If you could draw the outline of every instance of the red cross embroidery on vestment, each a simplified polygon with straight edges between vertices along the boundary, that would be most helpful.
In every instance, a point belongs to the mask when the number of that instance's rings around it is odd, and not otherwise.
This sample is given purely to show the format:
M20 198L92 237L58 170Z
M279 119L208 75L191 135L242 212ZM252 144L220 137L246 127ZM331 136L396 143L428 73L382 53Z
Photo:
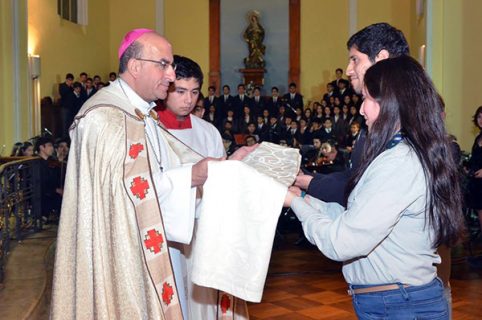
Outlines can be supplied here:
M129 151L129 155L132 159L136 159L138 157L139 153L143 151L144 150L144 146L141 143L131 144Z
M163 302L167 305L169 305L172 300L174 293L173 287L168 283L166 282L164 282L162 290L162 298Z
M135 177L131 183L131 185L130 189L134 196L138 197L141 200L143 200L148 192L149 188L149 184L147 180L142 178L143 177L137 176L139 177Z
M223 294L221 298L221 304L220 302L222 313L225 314L226 314L227 310L229 310L231 303L229 297L225 294Z
M159 253L162 249L162 245L164 242L163 236L157 230L153 229L150 229L145 236L145 238L144 243L147 249L148 249L155 254Z

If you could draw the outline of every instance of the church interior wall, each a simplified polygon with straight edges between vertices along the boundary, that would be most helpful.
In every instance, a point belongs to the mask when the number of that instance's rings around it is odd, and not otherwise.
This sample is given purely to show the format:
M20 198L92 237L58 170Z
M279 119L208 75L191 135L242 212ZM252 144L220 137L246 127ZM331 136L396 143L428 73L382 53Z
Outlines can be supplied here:
M203 87L203 92L207 92L209 73L209 0L178 0L174 1L164 0L164 34L171 43L173 47L174 53L188 57L196 61L201 67L204 73L205 83Z
M478 78L482 68L479 59L482 52L482 42L477 41L482 25L480 17L482 2L474 0L460 1L439 1L423 0L431 8L433 17L430 21L426 21L427 12L420 16L416 15L416 5L419 1L374 0L360 1L349 0L337 1L301 0L301 61L300 90L306 101L320 98L327 82L334 77L334 69L340 67L345 68L347 63L346 41L350 34L349 6L356 2L356 30L376 21L386 21L403 30L412 48L412 55L418 58L420 47L430 35L433 49L427 59L430 63L430 72L446 103L448 128L458 139L464 149L469 149L474 138L474 129L470 121L475 108L482 103L482 92ZM100 74L105 80L109 71L117 71L116 50L121 37L129 29L142 26L155 29L156 21L155 7L161 2L164 7L164 33L173 45L175 53L188 56L199 62L207 78L209 67L209 0L191 1L187 0L173 1L147 0L138 6L127 0L105 1L89 1L89 25L84 27L62 20L56 15L56 0L24 0L23 11L28 17L28 52L41 55L41 96L55 96L58 83L62 82L67 72L72 72L76 77L82 70L92 74ZM31 131L31 125L15 120L19 110L13 110L14 100L14 86L10 80L14 71L11 66L13 59L9 45L12 31L10 13L12 1L1 1L2 25L1 36L2 72L1 95L2 103L1 118L2 126L0 144L6 144L8 150L15 140L27 138ZM18 88L23 92L28 92L26 76L27 61L20 62L20 76L24 82ZM27 47L27 39L20 36L20 47ZM432 35L425 34L426 22L431 26Z
M83 26L61 19L57 14L57 0L28 0L29 46L29 53L40 55L41 63L41 75L40 80L41 96L58 97L58 84L64 81L66 73L73 73L76 78L84 71L91 75L98 74L106 81L110 70L109 53L109 2L103 1L88 1L88 26Z
M335 78L335 69L339 67L345 70L347 63L347 57L346 42L349 35L348 24L348 1L329 1L303 0L301 3L301 19L300 23L301 37L300 60L300 90L303 95L306 102L314 100L320 100L322 96L326 91L326 84Z
M109 27L108 32L108 39L109 49L104 52L109 52L108 60L109 71L118 72L118 48L122 39L127 32L135 28L143 28L156 29L156 0L143 0L138 2L134 2L130 0L109 0L107 1L101 1L108 3L108 19L103 23L107 22Z
M32 123L28 116L29 106L28 96L26 93L29 89L28 63L27 56L27 15L26 17L27 4L26 0L20 0L16 1L0 1L0 110L0 155L8 155L13 144L13 140L18 140L27 139L32 131Z
M252 0L244 1L221 1L221 8L220 12L221 16L221 37L220 42L221 52L221 83L230 85L231 89L235 91L237 85L243 82L243 75L238 70L245 68L243 59L249 55L248 47L246 42L243 38L243 33L249 25L247 14L252 10L257 10L260 14L260 23L265 32L264 43L266 50L264 58L265 64L264 85L262 89L262 94L270 94L272 86L277 86L281 92L286 92L288 87L289 53L289 5L288 0L279 0L267 2Z
M432 33L432 40L433 46L430 57L431 61L431 73L434 83L445 100L447 117L446 121L449 132L455 135L461 145L462 149L470 151L475 136L478 131L472 123L472 117L477 107L482 105L482 94L480 78L482 71L482 64L480 60L482 53L482 43L479 39L482 28L482 22L480 18L482 13L482 2L473 0L463 1L429 1L433 13L432 18L429 22Z

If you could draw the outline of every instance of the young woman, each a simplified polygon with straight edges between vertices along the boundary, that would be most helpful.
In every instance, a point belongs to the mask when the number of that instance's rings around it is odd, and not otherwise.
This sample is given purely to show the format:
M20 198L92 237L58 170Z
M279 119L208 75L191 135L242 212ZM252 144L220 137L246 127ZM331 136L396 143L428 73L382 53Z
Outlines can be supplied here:
M473 209L477 210L480 224L482 230L482 106L479 106L474 114L473 121L480 131L475 140L472 148L471 157L469 163L469 174L470 178L469 187L469 206Z
M34 152L34 148L33 144L27 141L26 140L18 150L16 155L18 156L22 156L29 157L33 156Z
M308 124L311 122L312 118L312 110L310 108L306 108L304 111L304 117Z
M361 124L362 128L365 123L364 119L363 118L358 111L358 110L353 104L349 109L349 116L348 125L350 126L353 122L357 122Z
M10 155L12 157L17 156L19 150L23 145L23 143L21 142L16 142L12 148Z
M315 109L314 111L314 115L312 116L312 120L317 119L319 119L321 121L324 117L323 107L319 104L317 104Z
M364 160L347 187L348 201L346 209L335 203L326 203L310 197L305 200L296 196L291 202L287 201L302 223L305 234L309 241L317 245L324 255L334 260L343 261L343 274L349 285L349 293L352 297L355 311L359 319L413 319L417 318L448 319L448 305L444 296L443 285L437 274L436 264L440 264L440 258L435 249L441 245L453 245L459 241L464 229L461 195L456 166L452 158L449 140L445 130L441 113L441 100L420 64L408 55L376 62L365 74L363 93L365 97L361 110L369 130L365 146Z
M332 109L329 107L327 106L323 108L323 116L322 121L324 121L326 119L331 119L332 115Z

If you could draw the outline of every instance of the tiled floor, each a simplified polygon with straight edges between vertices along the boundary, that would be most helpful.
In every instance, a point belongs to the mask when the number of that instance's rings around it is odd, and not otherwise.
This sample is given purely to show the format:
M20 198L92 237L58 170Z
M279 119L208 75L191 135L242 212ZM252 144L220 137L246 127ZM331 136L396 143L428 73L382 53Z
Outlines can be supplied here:
M308 244L298 246L292 245L298 235L294 233L287 233L276 239L265 289L262 302L258 304L249 304L250 317L254 320L285 320L332 319L356 319L351 303L351 299L346 292L346 284L341 273L341 264L326 259L315 247ZM455 252L451 284L453 295L453 319L482 319L482 268L476 269L469 267L464 256L465 250L461 249Z
M324 258L317 248L308 244L297 246L293 244L297 238L297 234L292 229L283 232L277 236L273 252L262 302L257 304L249 304L249 311L252 320L293 320L326 319L356 319L351 303L351 299L346 293L346 284L341 274L341 264ZM467 251L463 248L454 251L454 259L452 280L453 296L453 319L482 319L482 268L473 268L469 266L465 257ZM37 246L35 240L29 240L25 243L34 248L38 246L38 252L19 260L32 262L33 257L46 260L45 269L47 277L46 295L39 304L41 307L36 311L37 319L48 319L51 277L54 245L46 251L46 244L54 239L55 235L51 231L47 234L39 234L39 241ZM23 276L24 281L18 283L20 289L26 286L31 286L36 280L36 273L32 274L28 271L21 271L23 267L27 266L31 263L19 263L10 274L16 284ZM9 306L16 306L22 311L21 301L34 291L23 295L17 299L15 294L20 295L20 291L12 294L7 300L0 299L1 311L5 311L4 306L8 302ZM0 317L0 319L22 319L19 312L11 310L16 316ZM482 246L475 249L477 254L481 252ZM17 252L16 256L25 253ZM10 263L15 259L9 259ZM5 289L0 293L6 293Z
M39 312L46 313L45 299L48 295L45 294L46 290L51 279L45 266L46 255L55 239L56 235L56 228L50 229L30 236L20 243L12 243L11 251L8 258L5 273L6 279L5 286L0 292L0 319L10 320L17 319L23 319L28 316L33 319L38 318ZM49 260L54 261L51 257Z

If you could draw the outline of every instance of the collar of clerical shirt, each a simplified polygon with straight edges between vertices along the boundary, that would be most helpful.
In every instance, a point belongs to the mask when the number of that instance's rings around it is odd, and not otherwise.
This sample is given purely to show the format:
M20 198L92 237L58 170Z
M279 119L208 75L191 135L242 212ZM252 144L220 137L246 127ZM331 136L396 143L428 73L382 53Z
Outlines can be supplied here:
M118 83L124 93L125 93L131 104L141 111L143 114L148 115L152 109L156 106L155 102L150 102L152 103L147 102L138 95L126 82L119 78L119 79L114 82L113 83L113 84Z
M191 129L192 127L191 119L190 115L188 115L182 119L178 119L178 117L170 110L166 108L164 109L159 111L160 120L164 125L167 129L183 130L184 129Z

